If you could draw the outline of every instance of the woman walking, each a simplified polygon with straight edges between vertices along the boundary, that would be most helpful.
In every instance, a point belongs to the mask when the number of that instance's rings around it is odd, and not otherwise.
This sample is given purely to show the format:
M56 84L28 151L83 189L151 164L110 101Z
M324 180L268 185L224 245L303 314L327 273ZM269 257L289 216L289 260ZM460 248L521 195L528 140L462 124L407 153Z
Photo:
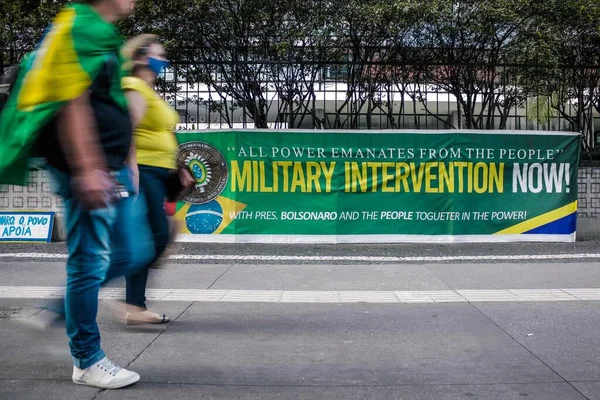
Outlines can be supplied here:
M158 75L170 64L166 60L164 47L159 43L156 35L144 34L131 38L122 48L123 57L128 61L125 68L130 70L130 76L123 78L122 87L127 98L134 129L134 137L138 170L138 177L134 176L134 182L139 176L139 201L146 201L148 218L155 249L155 257L152 263L126 279L126 293L127 313L125 319L127 324L137 324L142 323L159 324L171 322L166 315L153 312L147 309L145 294L149 268L164 252L170 240L169 224L164 207L164 203L169 194L174 179L183 192L195 184L195 180L186 168L177 169L176 158L178 143L175 136L175 127L179 120L179 115L169 104L158 95L154 89Z

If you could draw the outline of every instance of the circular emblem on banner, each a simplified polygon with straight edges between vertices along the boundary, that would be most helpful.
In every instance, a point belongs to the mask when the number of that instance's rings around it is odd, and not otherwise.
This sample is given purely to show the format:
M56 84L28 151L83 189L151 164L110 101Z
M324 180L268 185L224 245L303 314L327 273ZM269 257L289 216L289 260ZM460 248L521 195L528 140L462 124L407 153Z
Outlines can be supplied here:
M226 161L222 154L212 145L202 142L189 142L184 143L179 146L178 164L187 166L196 181L195 187L183 200L192 204L203 204L212 201L222 193L228 180L228 169Z

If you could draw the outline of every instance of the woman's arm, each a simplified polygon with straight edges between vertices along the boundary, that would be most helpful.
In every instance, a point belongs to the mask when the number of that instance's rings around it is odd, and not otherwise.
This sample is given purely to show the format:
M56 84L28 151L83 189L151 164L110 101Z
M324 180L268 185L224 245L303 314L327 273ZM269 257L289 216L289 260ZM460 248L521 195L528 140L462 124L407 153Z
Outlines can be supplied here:
M129 111L132 122L133 128L135 130L143 118L147 110L147 105L146 101L143 96L139 92L132 90L126 90L125 93L126 99L127 97Z

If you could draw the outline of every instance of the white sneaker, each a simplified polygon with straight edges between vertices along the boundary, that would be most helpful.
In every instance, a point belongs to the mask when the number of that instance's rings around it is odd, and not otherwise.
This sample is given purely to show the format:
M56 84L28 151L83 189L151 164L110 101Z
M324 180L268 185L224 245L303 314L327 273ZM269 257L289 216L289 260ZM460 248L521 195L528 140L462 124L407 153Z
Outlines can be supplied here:
M116 389L128 386L140 380L139 374L122 368L115 364L105 357L103 359L86 369L80 369L74 366L72 379L74 383L78 384L91 386L103 389Z

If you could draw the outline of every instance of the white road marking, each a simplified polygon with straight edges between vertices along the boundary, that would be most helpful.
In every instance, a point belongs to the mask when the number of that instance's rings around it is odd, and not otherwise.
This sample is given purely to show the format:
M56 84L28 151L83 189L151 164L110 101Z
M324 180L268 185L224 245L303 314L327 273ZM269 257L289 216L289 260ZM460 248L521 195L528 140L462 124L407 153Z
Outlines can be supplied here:
M337 304L367 303L376 304L431 303L524 302L567 302L600 301L600 288L581 288L577 289L514 289L492 290L443 290L421 291L296 291L274 290L226 290L182 289L148 289L147 299L157 301L212 302L228 303L232 302L255 303L314 303ZM45 299L60 298L64 292L64 287L4 286L0 286L0 299ZM125 293L123 288L102 288L99 295L100 299L123 299Z
M200 255L186 255L180 254L168 256L168 260L209 261L307 261L326 262L330 261L349 262L388 262L392 263L413 262L433 262L456 261L496 261L557 260L600 260L600 253L580 253L574 254L566 253L564 254L546 254L480 255L446 256L328 256L298 256L276 255L216 255L212 254ZM0 253L0 259L36 259L63 260L67 258L67 254L55 253Z

